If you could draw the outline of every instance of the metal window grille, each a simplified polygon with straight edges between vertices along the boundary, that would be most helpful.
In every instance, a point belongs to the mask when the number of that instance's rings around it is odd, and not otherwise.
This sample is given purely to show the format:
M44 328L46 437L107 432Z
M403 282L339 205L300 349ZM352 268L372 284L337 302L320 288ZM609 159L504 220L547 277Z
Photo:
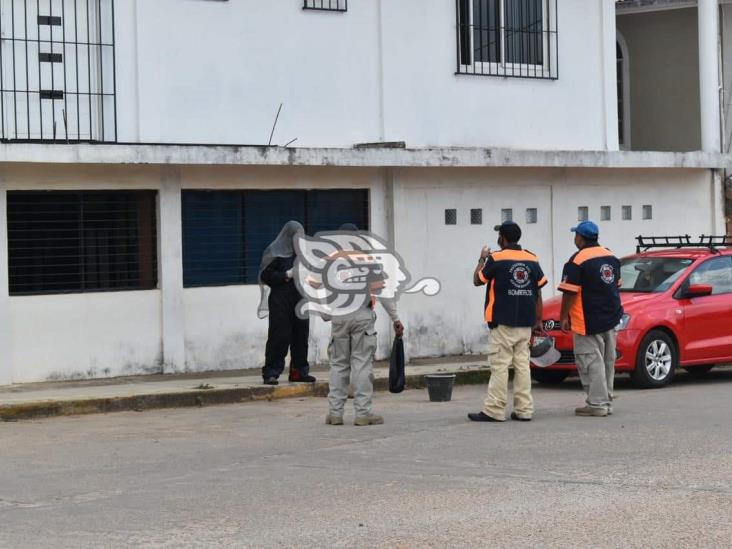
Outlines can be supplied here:
M612 216L612 213L611 206L601 206L601 221L610 221Z
M60 142L117 142L117 126L115 35L114 0L0 0L0 98L1 138L5 141Z
M507 209L502 209L501 212L501 223L513 221L513 210L509 208Z
M456 0L457 70L457 74L545 79L558 79L558 61L557 0Z
M445 209L444 213L445 225L457 225L457 209Z
M483 210L481 209L471 209L470 216L471 214L471 224L476 225L481 225L483 222Z
M627 221L628 220L632 220L632 206L628 205L624 205L623 207L622 205L622 219Z
M538 221L538 212L537 208L527 208L526 211L526 223L529 224L536 224Z
M369 191L365 189L330 189L305 191L297 190L259 191L255 190L220 191L198 190L185 190L182 194L183 253L183 278L185 287L194 287L241 284L256 284L263 251L277 235L288 220L300 221L309 235L326 230L336 230L345 223L352 223L366 231L369 226Z
M7 191L9 290L11 295L18 295L151 289L157 287L156 191L28 191Z
M304 4L303 9L308 10L346 12L348 9L348 0L304 0Z
M586 221L589 219L589 208L586 206L582 206L578 207L578 220L579 222Z
M652 220L653 218L653 209L652 205L643 205L642 210L642 216L643 220Z

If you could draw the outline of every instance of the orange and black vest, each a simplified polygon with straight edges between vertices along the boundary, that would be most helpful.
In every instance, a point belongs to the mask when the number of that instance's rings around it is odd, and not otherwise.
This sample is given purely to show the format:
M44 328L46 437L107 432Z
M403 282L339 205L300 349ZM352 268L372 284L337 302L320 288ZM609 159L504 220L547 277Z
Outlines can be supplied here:
M570 312L571 325L572 331L580 335L595 335L615 328L622 318L623 312L619 291L621 280L620 262L608 249L594 244L575 253L564 266L560 291L577 295L577 299Z
M500 325L515 327L533 327L536 321L536 304L540 289L548 283L539 263L537 256L517 245L510 245L502 250L492 253L479 273L480 280L487 285L485 308L485 319L491 328Z

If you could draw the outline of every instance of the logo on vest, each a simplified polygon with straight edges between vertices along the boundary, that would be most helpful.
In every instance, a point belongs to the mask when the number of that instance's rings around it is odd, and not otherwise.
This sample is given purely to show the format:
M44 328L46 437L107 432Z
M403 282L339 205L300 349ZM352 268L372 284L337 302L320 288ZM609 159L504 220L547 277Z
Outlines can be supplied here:
M613 284L615 280L615 273L613 268L608 264L603 264L600 269L601 280L607 284Z
M508 295L513 296L529 296L533 295L533 291L529 287L531 283L530 269L524 263L515 263L510 270L511 277L510 282L516 289L508 289Z

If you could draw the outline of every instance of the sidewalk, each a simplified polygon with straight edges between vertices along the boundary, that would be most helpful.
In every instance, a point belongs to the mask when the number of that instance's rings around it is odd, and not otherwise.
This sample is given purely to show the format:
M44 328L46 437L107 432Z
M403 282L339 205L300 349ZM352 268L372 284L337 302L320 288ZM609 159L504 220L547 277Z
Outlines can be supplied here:
M0 387L0 420L7 421L44 417L125 411L140 411L154 409L236 403L307 396L326 396L328 391L327 369L321 366L313 369L317 382L313 384L288 383L286 373L281 377L279 386L264 386L258 369L190 374L137 376L121 378L23 384ZM456 373L456 384L469 384L486 383L489 377L485 356L449 357L439 359L419 360L406 367L407 389L425 388L424 375L436 373ZM375 390L388 390L388 363L380 362L374 365Z

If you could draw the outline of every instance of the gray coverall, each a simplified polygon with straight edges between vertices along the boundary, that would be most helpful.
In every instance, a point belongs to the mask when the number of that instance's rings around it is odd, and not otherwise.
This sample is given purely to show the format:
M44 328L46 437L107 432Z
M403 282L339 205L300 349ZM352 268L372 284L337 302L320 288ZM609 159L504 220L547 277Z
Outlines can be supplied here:
M348 394L349 380L353 388L354 396L354 405L356 417L369 417L372 413L373 377L373 360L377 344L377 338L375 328L376 313L371 307L363 307L352 314L332 319L332 339L329 347L330 369L330 389L328 397L331 416L342 417ZM398 320L396 304L393 300L382 300L381 302L393 322Z

